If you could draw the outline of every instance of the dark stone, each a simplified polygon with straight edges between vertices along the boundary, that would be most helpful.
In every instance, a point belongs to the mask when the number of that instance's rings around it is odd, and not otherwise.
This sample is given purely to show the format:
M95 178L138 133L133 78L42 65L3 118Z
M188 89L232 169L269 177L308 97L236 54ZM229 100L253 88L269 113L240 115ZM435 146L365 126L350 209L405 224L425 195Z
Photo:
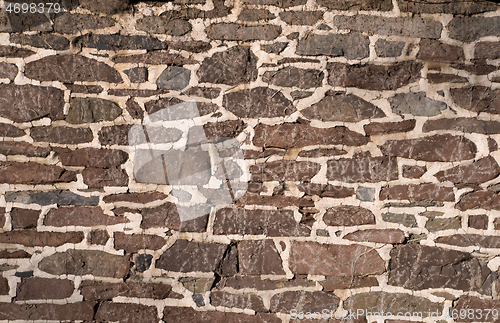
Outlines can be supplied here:
M63 144L75 144L91 142L93 139L93 135L91 129L87 128L77 128L61 126L59 127L41 126L43 127L34 127L30 129L30 134L32 138L36 141L41 142L51 142Z
M475 45L474 58L477 59L481 60L492 59L499 59L500 57L500 42L479 42Z
M267 20L271 20L277 17L268 10L264 9L251 9L243 8L238 17L238 20L243 21L252 21Z
M142 120L144 116L144 112L138 103L132 98L130 98L126 103L126 109L132 118Z
M129 69L124 71L124 72L129 78L132 83L138 83L147 82L148 78L148 68L146 67L134 67L136 68Z
M9 244L19 244L28 247L56 247L61 246L67 243L72 244L76 244L82 241L84 237L82 232L54 232L46 231L40 232L30 229L28 230L17 230L5 232L0 234L0 243Z
M354 189L346 187L327 184L326 185L322 184L310 183L307 182L296 185L299 191L303 192L307 195L316 195L322 197L341 198L345 198L354 195Z
M15 229L29 229L36 228L38 219L41 211L36 210L32 210L17 208L13 208L10 212L12 228Z
M64 86L73 93L94 94L102 93L103 89L100 85L87 85L73 84L65 83Z
M293 7L301 5L305 5L307 1L305 0L244 0L244 3L246 3L258 5L271 5L283 8Z
M319 20L323 17L323 11L285 11L280 14L280 19L288 24L293 25L306 25L311 26L315 24Z
M26 135L25 131L14 126L9 124L4 123L0 123L0 136L3 137L20 137Z
M217 98L220 94L221 90L217 88L201 87L192 87L183 93L186 95L191 96L203 97L204 98L213 99Z
M277 71L268 71L263 74L262 79L263 81L277 86L290 87L297 87L303 89L321 87L323 78L324 78L324 73L318 70L312 69L303 69L290 66L281 69Z
M188 64L194 64L198 62L193 59L189 58L185 58L180 55L176 54L171 54L165 51L158 51L154 50L145 54L140 54L125 56L118 56L113 59L117 63L135 63L140 62L145 64L158 65L167 65L182 66Z
M378 39L375 44L375 49L378 57L398 57L402 55L403 50L405 46L405 42L401 41L391 41L383 39Z
M265 25L249 26L233 23L217 23L209 26L205 30L209 38L217 40L249 41L256 40L264 40L269 41L275 39L281 34L282 30L280 26L269 24Z
M202 294L196 293L198 294L193 294L193 297L192 295L193 300L198 307L202 307L205 306L204 299Z
M99 142L103 145L128 145L128 133L132 125L116 125L114 126L102 127L98 134L99 138Z
M296 109L292 104L281 92L265 87L259 87L251 89L238 91L225 94L223 100L223 106L238 117L243 118L269 118L289 115L296 111Z
M82 171L83 180L85 184L92 188L101 188L107 186L127 186L129 183L129 179L127 174L124 169L118 168L111 168L107 169L95 168L91 168L89 167Z
M500 90L493 90L487 87L481 86L468 86L468 87L452 89L450 91L452 97L459 107L468 110L479 113L483 112L495 114L500 114Z
M166 240L161 237L156 235L136 234L126 234L122 232L114 232L114 247L118 250L123 249L127 253L136 253L141 250L157 250L162 248L166 244Z
M403 243L405 239L405 235L404 232L398 229L369 229L365 230L360 230L347 234L343 238L348 240L362 242L370 242L383 243L394 244Z
M24 278L33 277L33 271L25 271L23 272L17 272L13 275L16 277Z
M211 49L212 45L208 42L202 41L191 40L189 41L183 41L169 42L168 44L168 48L170 49L179 50L183 50L195 53L200 53L205 52Z
M31 203L41 205L43 206L52 204L63 205L80 205L97 206L99 202L99 197L95 196L87 197L76 194L70 191L64 191L58 190L60 191L36 192L32 191L28 192L6 192L5 197L6 201L11 202L23 203L27 204Z
M464 60L464 52L462 47L449 45L441 42L439 40L423 39L419 42L420 49L417 55L417 59L420 59L425 61L442 62L455 62Z
M58 166L38 164L33 162L22 163L9 161L0 162L0 183L19 184L52 184L56 182L69 182L76 181L76 173L72 171L68 171Z
M482 230L486 230L488 227L488 216L486 215L469 215L468 220L468 226L472 228Z
M0 144L0 153L4 155L23 155L29 157L47 157L50 152L50 148L46 147L35 146L25 142L6 141L2 141Z
M280 323L282 320L274 315L266 313L258 313L255 315L248 315L240 313L213 311L198 311L190 307L181 307L165 306L163 313L163 320L167 323L174 323L179 318L181 318L187 322L197 323L214 322L251 323Z
M323 291L329 292L329 291L333 292L337 289L351 289L356 288L367 287L378 286L378 280L374 277L365 277L343 276L339 276L335 277L330 277L326 280L318 282L323 286Z
M94 230L90 232L88 241L89 241L90 244L99 245L105 245L107 242L109 238L109 235L107 231L105 230Z
M34 35L16 34L10 34L10 42L23 45L27 45L40 48L59 50L64 50L69 49L70 42L67 38L58 35L50 34L43 33L43 34Z
M389 99L391 106L393 112L400 115L406 114L410 114L416 116L435 116L440 114L443 109L444 111L447 107L447 104L441 101L434 100L427 97L425 92L412 92L408 93L398 93L393 97Z
M277 161L254 165L250 166L251 180L256 182L271 181L309 181L320 171L320 165L313 162L299 162L284 160Z
M464 77L452 74L429 73L428 73L427 75L427 79L430 84L448 83L468 83L468 79Z
M65 34L76 34L84 30L96 30L114 26L116 21L110 17L93 15L83 14L76 13L72 14L66 12L55 17L54 22L54 31Z
M191 73L189 69L173 66L168 66L162 73L158 78L156 82L159 89L177 90L181 90L188 86Z
M16 65L14 64L7 63L3 62L0 62L0 78L5 78L11 80L9 81L13 81L17 75L18 73L18 69Z
M161 98L157 100L149 101L144 104L145 108L149 115L153 114L153 113L177 104L185 102L174 97L164 97L166 98ZM196 102L198 110L200 116L202 116L213 113L218 110L218 106L216 104L203 102ZM182 119L191 118L191 116L184 115L180 115L176 118ZM172 133L176 133L176 131Z
M497 10L499 6L491 1L478 2L469 0L462 0L454 1L450 0L437 2L433 1L425 1L417 2L409 0L401 0L398 4L401 11L406 12L411 12L417 14L424 13L431 13L463 15L467 16L484 12Z
M71 98L70 103L70 108L67 116L66 117L66 121L73 124L89 123L103 121L112 121L122 114L122 109L115 102L98 98L81 98Z
M461 228L461 218L459 217L455 217L453 218L434 218L427 220L426 225L425 223L425 228L431 232L439 231L444 230L456 230Z
M419 178L427 171L427 167L426 166L422 166L412 165L414 166L407 165L403 165L402 172L403 177L410 178Z
M96 322L112 322L135 323L157 323L159 322L157 310L156 306L148 306L140 304L128 303L102 302L97 308L94 318Z
M155 37L139 35L125 35L115 34L111 35L105 34L95 34L91 33L77 38L73 41L76 46L95 48L99 50L110 50L114 51L125 50L136 50L140 49L153 50L166 49L167 45L156 38Z
M450 21L447 26L450 38L470 43L483 37L490 36L498 36L500 33L500 17L471 17L457 16Z
M327 0L319 0L318 4L332 10L341 10L360 11L358 10L367 11L373 10L382 11L388 11L392 10L393 6L391 0L372 1L374 0L349 0L345 1Z
M74 288L74 284L71 280L63 279L56 279L35 277L31 277L26 279L22 279L20 284L17 287L16 296L16 300L29 300L62 299L69 297L72 295Z
M121 12L128 8L130 0L79 0L79 5L84 8L89 10L94 13L112 14Z
M263 51L274 54L279 54L287 47L288 43L286 42L275 42L277 43L269 44L261 44L260 46Z
M168 196L160 192L154 191L155 192L139 193L125 193L109 195L103 197L103 202L107 203L120 202L129 202L133 203L146 204L154 201L163 200Z
M494 236L487 236L476 234L454 234L456 235L438 237L436 240L437 243L440 243L464 247L473 246L487 248L500 248L500 237Z
M360 33L350 33L348 34L341 34L321 35L311 34L299 40L296 51L296 54L300 55L319 56L317 55L340 56L344 56L349 59L359 59L369 57L369 40L367 36L364 36Z
M380 123L372 122L364 126L365 133L369 136L376 135L383 135L402 132L407 132L412 131L415 127L416 123L416 119L411 119L398 122L392 122Z
M36 53L35 52L30 50L12 46L0 45L0 57L14 58L18 57L20 58L24 58L32 55Z
M136 271L141 272L141 273L147 270L148 270L151 265L152 260L153 256L148 254L140 254L136 256L135 261Z
M458 63L451 64L450 66L455 69L462 70L469 72L470 74L481 75L487 75L490 73L498 70L498 67L491 65L487 64L484 60L474 60L473 59L472 64Z
M373 213L369 210L358 206L348 205L340 205L342 206L337 206L327 209L323 217L324 224L331 226L354 226L371 224L375 224L375 217Z
M129 279L124 282L106 282L94 280L84 280L80 285L81 293L85 301L102 301L111 300L115 297L119 296L128 297L159 299L167 299L165 298L180 299L184 297L183 296L172 291L172 286L170 285L158 282L150 283Z
M293 100L298 100L309 97L314 93L310 91L293 91L289 94L292 96Z
M233 294L223 291L212 291L210 295L210 303L214 306L221 306L231 308L251 309L257 312L267 312L266 308L265 308L262 300L259 296L251 294Z
M165 15L161 16L147 16L136 21L136 26L137 30L144 31L148 33L161 34L165 34L175 36L182 36L186 34L192 30L192 26L187 20L181 19L172 19Z

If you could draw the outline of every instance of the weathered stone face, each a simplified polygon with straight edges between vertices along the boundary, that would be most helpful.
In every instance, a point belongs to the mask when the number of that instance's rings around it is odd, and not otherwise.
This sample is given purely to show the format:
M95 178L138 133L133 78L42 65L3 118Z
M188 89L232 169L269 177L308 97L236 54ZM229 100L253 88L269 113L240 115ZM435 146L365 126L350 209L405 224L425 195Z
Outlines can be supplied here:
M218 24L214 24L205 29L209 38L218 40L239 41L262 40L272 40L278 37L282 30L280 26L268 24L267 25L249 26L233 23L222 23Z
M347 183L362 182L369 182L390 181L398 178L398 172L396 158L388 157L372 157L368 155L356 155L351 159L340 159L328 161L327 167L327 178L331 180L340 180Z
M284 275L285 273L282 267L282 260L272 240L253 240L249 241L243 241L238 244L238 254L239 268L241 273L247 275L258 275L267 274Z
M367 224L375 224L375 218L372 212L369 210L361 207L348 205L343 205L345 206L340 206L329 208L324 215L323 220L327 225L338 226L351 226Z
M369 38L358 33L350 33L348 34L344 34L320 35L310 34L305 37L300 39L297 47L296 54L312 56L325 55L337 57L338 56L344 56L349 59L361 59L369 56Z
M224 107L233 113L238 117L243 118L254 118L258 116L270 118L290 115L297 110L287 98L283 94L278 91L263 87L259 87L253 89L234 92L229 93L224 95L223 102Z
M256 62L257 58L248 47L238 46L237 47L233 47L223 52L218 52L203 61L197 73L200 82L206 82L222 84L235 85L242 83L248 83L255 80L257 76Z
M263 77L263 81L267 82L274 85L288 87L296 87L304 89L321 86L324 73L318 70L308 69L301 69L293 67L286 67L275 72L269 72L264 73Z

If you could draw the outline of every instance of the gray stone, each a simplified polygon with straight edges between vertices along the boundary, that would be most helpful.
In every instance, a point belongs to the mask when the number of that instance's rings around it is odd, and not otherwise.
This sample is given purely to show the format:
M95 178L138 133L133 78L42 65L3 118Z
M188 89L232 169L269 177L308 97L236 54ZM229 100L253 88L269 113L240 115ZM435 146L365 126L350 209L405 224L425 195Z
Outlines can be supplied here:
M280 14L280 19L288 24L293 25L308 25L310 26L315 24L319 20L323 17L323 11L304 11L285 11Z
M179 280L187 290L188 290L195 294L199 294L204 293L211 290L212 286L214 283L215 278L208 278L188 277L181 277Z
M414 215L410 214L403 214L389 213L385 213L383 214L382 215L382 219L387 222L398 223L402 224L407 227L416 227L417 223Z
M277 6L283 8L293 7L296 6L301 5L305 5L307 1L308 0L244 0L244 3L247 3L259 5L270 5Z
M278 54L282 52L286 47L289 44L286 42L275 42L277 43L269 44L261 44L261 49L269 53Z
M239 20L244 21L252 21L267 20L271 20L277 17L268 10L264 9L248 9L244 8L241 12L238 17Z
M405 42L399 41L390 41L383 39L378 39L375 45L377 56L382 57L397 57L401 55L405 45Z
M175 36L180 36L184 35L192 30L191 24L187 21L183 19L171 19L167 15L163 16L148 16L138 20L135 27L139 30L157 34L165 34Z
M318 4L332 10L346 10L355 11L364 10L362 11L369 10L390 11L393 7L392 1L388 0L345 0L341 1L335 0L318 0Z
M349 59L357 59L364 58L369 56L369 40L367 36L354 32L356 33L342 34L320 35L311 34L299 40L298 45L296 50L296 54L301 55L310 55L315 56L319 55L340 56L344 56Z
M467 16L488 11L496 11L499 7L495 2L495 0L491 1L458 0L428 1L400 0L398 3L399 7L402 12L423 13L431 13L463 15Z
M64 13L58 16L54 20L54 31L59 32L65 34L75 34L86 30L90 30L95 31L95 30L107 28L115 25L116 21L110 17L93 15L74 13L76 14Z
M443 28L441 23L435 20L418 17L419 16L400 18L391 18L379 16L371 16L359 14L354 16L334 16L333 21L334 25L341 29L348 29L354 31L365 32L369 34L394 35L405 37L420 38L440 38L442 29Z
M298 100L309 97L315 92L307 91L292 91L290 94L294 100Z
M114 51L125 50L135 50L142 49L151 50L166 49L167 45L156 38L151 36L135 35L130 36L117 34L110 35L106 34L87 34L74 40L75 45L92 48L95 48L99 50L110 50Z
M297 68L292 66L288 66L277 71L266 71L262 77L263 81L274 85L286 87L297 87L303 89L321 87L323 78L324 78L324 73L321 71L313 69L305 69Z
M27 45L35 47L58 50L65 50L69 48L70 43L68 39L62 36L51 34L28 35L22 34L10 34L10 42L23 45Z
M11 80L9 81L13 81L17 75L18 73L18 67L14 64L7 63L3 62L0 62L0 78L5 78Z
M181 90L185 88L189 83L191 72L191 70L180 67L172 66L168 66L162 73L158 78L156 82L158 88L162 89L177 90Z
M357 199L363 201L374 201L375 199L375 190L374 188L362 187L358 187L356 194Z
M136 83L147 82L148 78L148 68L146 67L137 67L135 68L129 69L124 71L124 72L129 78L131 82Z
M208 37L212 39L223 40L243 41L258 40L265 40L269 41L275 39L280 35L282 30L280 26L268 24L268 25L249 26L233 23L221 23L217 24L213 24L205 29Z
M202 294L196 293L198 294L193 294L192 298L196 305L199 307L205 306L204 299Z
M115 102L98 98L78 98L80 97L70 99L70 108L67 116L66 117L66 121L73 124L89 123L103 121L111 121L117 118L122 112L122 110Z
M74 193L70 191L60 191L38 192L8 192L4 195L7 202L11 202L24 203L28 204L31 203L38 204L43 206L52 204L63 205L86 205L97 206L99 202L99 197L95 196L89 197L85 197Z
M79 0L79 5L84 8L89 10L94 13L112 14L121 12L127 9L130 1L128 0ZM75 1L73 0L66 0L69 1Z
M296 111L296 109L292 104L281 92L265 87L259 87L248 90L242 90L225 94L223 100L223 106L237 116L243 118L269 118L289 115Z
M153 256L148 254L138 254L135 260L136 271L141 273L145 271L150 267L152 260Z
M425 228L431 232L436 231L454 229L452 230L460 229L461 227L461 218L459 217L455 217L453 218L433 218L428 220L425 225Z
M500 36L500 17L465 17L460 16L453 18L447 26L450 38L466 42L472 42L486 36Z
M417 116L435 116L440 114L443 109L444 111L447 107L447 104L441 101L434 100L427 97L425 92L421 92L415 93L411 92L409 93L400 93L389 99L391 106L393 112L400 115L407 114L411 114Z

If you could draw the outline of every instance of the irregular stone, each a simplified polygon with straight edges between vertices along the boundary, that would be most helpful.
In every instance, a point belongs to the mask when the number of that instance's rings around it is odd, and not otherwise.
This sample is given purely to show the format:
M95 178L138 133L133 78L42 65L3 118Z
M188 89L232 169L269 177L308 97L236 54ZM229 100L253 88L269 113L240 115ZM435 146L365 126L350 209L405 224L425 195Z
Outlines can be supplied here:
M213 47L212 46L209 42L193 40L189 40L191 41L183 41L169 42L168 44L168 48L171 49L179 50L183 50L195 53L200 53L205 52L211 49Z
M263 74L262 79L263 81L277 86L290 87L297 87L303 89L318 87L322 86L322 82L324 75L324 73L318 70L312 69L303 69L290 66L281 69L277 71L268 71Z
M465 247L470 246L482 247L487 248L500 248L500 237L494 236L486 236L475 234L455 234L455 235L439 237L436 240L437 243L440 243Z
M126 303L105 302L100 304L95 315L95 321L108 322L115 321L125 323L155 323L159 322L156 306L148 306L140 304Z
M207 139L216 138L235 138L245 129L247 125L243 121L239 120L229 120L225 121L213 123L210 122L203 125L203 128Z
M260 47L263 51L270 53L276 54L280 54L286 47L289 44L286 42L275 42L277 43L269 44L261 44Z
M102 149L90 148L83 148L72 150L65 148L59 148L55 149L63 166L81 166L101 168L109 168L120 165L127 161L129 154L121 150Z
M447 107L447 104L441 101L434 100L427 97L425 92L412 92L408 93L398 93L393 97L389 99L391 106L393 112L400 115L406 114L410 114L416 116L435 116L440 114L443 109L444 111Z
M421 201L448 201L453 202L455 199L452 187L447 187L429 183L424 183L420 184L394 185L382 187L380 194L380 200L398 200Z
M180 55L176 54L171 54L165 51L158 51L154 50L145 54L140 54L125 56L117 56L113 59L115 63L133 63L140 62L145 64L158 65L168 65L181 66L189 64L194 64L198 62L193 59L189 58L185 58Z
M94 230L90 232L88 240L90 244L99 245L105 245L110 237L106 230Z
M248 315L240 313L209 311L197 311L190 307L177 307L165 306L163 312L164 316L163 317L164 322L169 323L175 322L169 318L177 318L181 317L188 322L196 323L215 322L250 323L280 323L281 319L271 314L265 313L258 313L255 315Z
M334 34L324 35L310 34L299 40L297 45L296 54L301 55L316 56L323 55L334 56L332 57L344 56L348 59L359 59L369 57L369 41L368 37L356 32L353 33L345 34ZM324 12L317 12L322 15Z
M500 167L493 157L489 156L478 160L469 165L457 166L434 174L439 181L450 181L454 183L475 184L480 184L491 180L500 175Z
M137 253L138 251L146 249L151 250L157 250L162 248L166 244L166 240L159 236L154 235L136 234L129 235L122 232L115 232L114 237L114 246L116 250L123 249L128 253Z
M26 134L23 130L16 127L12 125L4 123L0 123L0 136L3 137L20 137L25 135Z
M96 30L114 26L116 21L110 17L84 14L75 13L71 14L67 12L57 15L54 19L54 31L65 34L76 34L83 31L88 30Z
M17 34L10 34L10 42L23 45L27 45L40 48L59 50L64 50L69 49L70 43L68 39L62 36L46 33L48 34L42 34L35 35Z
M193 220L185 221L181 222L175 204L168 202L159 206L142 210L142 217L141 228L146 229L156 227L167 227L173 230L193 232L201 232L205 231L208 219L208 216L199 217Z
M74 244L81 242L84 236L82 232L52 232L46 231L40 232L33 230L17 230L15 231L9 231L0 234L0 243L11 244L20 244L29 247L33 247L37 246L42 247L54 247L61 246L67 243Z
M450 21L447 26L450 38L469 43L487 36L498 36L500 32L500 17L473 17L457 16Z
M365 145L369 139L358 133L350 130L343 126L327 128L317 128L302 124L292 123L286 123L274 126L259 124L255 127L255 134L253 140L254 145L258 147L296 148L312 145L336 145L359 146Z
M0 31L5 32L12 32L35 31L51 31L52 29L51 23L45 13L41 13L37 12L33 13L24 13L20 11L16 13L14 6L16 1L6 1L5 5L2 6L2 10L0 18ZM10 4L12 10L10 13L5 10L9 8Z
M399 41L391 41L383 39L378 39L375 44L375 49L378 57L398 57L402 55L403 50L405 46L405 42Z
M89 10L94 13L112 14L121 12L128 8L129 0L79 0L79 5L84 8Z
M492 90L489 88L482 86L469 86L469 87L453 89L450 90L451 96L458 106L464 109L479 113L483 112L496 114L500 114L500 90Z
M97 85L87 85L73 84L65 83L64 86L73 93L94 94L102 93L103 89L101 86Z
M472 228L483 230L486 230L488 227L488 216L486 215L469 215L468 220L468 226Z
M72 171L68 171L58 166L52 165L44 165L31 162L24 163L8 161L0 162L0 183L19 184L51 184L57 182L69 182L76 181L76 173Z
M18 208L14 208L10 211L11 223L13 229L27 229L36 228L38 219L41 211L35 210L31 210Z
M358 188L356 192L356 197L358 200L365 201L374 201L375 199L375 188L359 187Z
M102 251L92 250L81 250L69 249L66 251L53 254L42 259L38 264L38 269L54 275L60 275L64 274L71 275L86 275L90 274L96 276L118 278L124 278L128 271L130 265L129 260L129 255L122 256L110 254Z
M189 83L191 72L190 70L181 67L169 66L162 73L158 78L156 82L158 88L162 89L177 90L181 90L185 88Z
M182 277L178 279L183 285L186 289L190 290L192 293L197 294L203 293L211 290L214 283L215 278L204 278L186 277ZM223 281L230 278L221 278L221 281Z
M126 105L126 109L129 114L132 118L142 120L144 117L144 113L142 109L138 103L132 98L131 98L127 100Z
M239 273L246 275L258 275L267 274L284 275L285 273L282 267L282 261L278 252L272 240L245 240L238 243L238 255Z
M210 57L204 59L199 68L197 74L200 82L206 82L220 84L236 85L242 83L248 83L257 79L258 72L256 66L257 58L249 47L239 46L235 46L223 52L219 52L215 53Z
M358 309L363 309L368 312L373 313L385 313L393 313L394 317L398 313L422 313L422 317L428 317L432 311L432 313L436 312L441 313L443 309L443 303L435 303L423 297L419 297L408 294L400 293L390 293L379 291L375 292L360 293L349 297L344 302L344 309L350 311L354 312Z
M269 118L289 115L296 111L296 109L292 104L281 92L265 87L259 87L251 89L238 91L225 94L223 100L223 106L238 117L243 118Z
M103 121L112 121L122 114L122 110L115 102L98 98L71 98L70 103L70 108L67 116L66 117L66 121L73 124L89 123Z
M468 139L462 136L456 136L449 134L444 134L414 139L396 140L389 140L379 147L384 155L389 156L395 156L426 161L460 161L474 158L477 151L476 145Z
M333 226L352 226L370 224L375 224L375 217L373 213L369 210L358 206L346 205L340 205L342 206L337 206L327 209L323 217L323 221L328 225Z
M464 77L452 74L429 73L428 73L427 75L427 79L430 84L434 84L445 83L449 82L452 83L467 83L468 79Z
M32 320L52 320L61 321L84 320L93 321L95 303L91 302L78 302L76 303L69 303L61 305L59 304L30 304L4 303L0 304L0 320L23 320L27 321Z
M123 71L129 77L130 81L134 83L138 83L147 82L148 78L148 68L146 67L137 67Z
M419 44L420 48L416 58L426 61L441 62L452 62L461 61L465 60L463 48L458 46L454 46L443 43L438 40L422 39Z
M335 10L366 11L374 10L381 11L388 11L392 10L393 6L391 1L386 0L378 1L354 0L343 1L325 0L321 0L317 3L329 9Z
M349 183L362 182L372 182L389 181L398 179L398 170L396 157L371 157L369 152L366 154L356 154L353 158L349 158L330 160L327 163L327 180L338 180Z
M221 291L213 291L210 295L210 303L214 306L221 306L231 308L251 309L257 312L265 312L267 311L263 304L262 300L259 296L250 294L231 294L227 292Z
M474 257L469 253L435 247L412 244L396 246L390 253L391 259L389 266L389 284L413 290L423 290L429 288L451 288L466 291L480 291L491 272L488 268L485 261ZM469 279L472 277L476 279Z
M386 117L385 113L378 107L352 94L346 94L342 92L335 92L326 96L318 102L300 112L307 118L312 119L318 119L322 121L332 121L357 122L368 119L379 118Z
M25 142L3 141L0 144L0 154L6 155L23 155L29 157L47 157L50 152L50 148L46 147L35 146Z
M160 192L154 191L156 192L138 193L125 193L109 195L103 197L103 202L107 203L122 202L130 202L135 203L146 204L154 201L166 199L168 196Z
M0 45L0 57L15 58L24 58L32 55L36 53L35 52L30 50L12 46Z
M332 185L330 184L320 184L305 182L307 183L300 183L297 187L301 192L305 192L306 195L317 195L321 197L342 198L350 197L355 193L353 188Z
M165 34L175 36L182 36L186 34L192 30L192 26L187 20L181 19L171 19L167 16L147 16L137 20L136 25L136 29L142 31L149 33L160 34Z
M247 26L242 24L230 23L217 23L209 26L205 29L207 36L211 39L217 40L238 41L267 40L266 41L274 40L281 34L282 30L280 26L269 24L265 25Z
M156 38L151 36L135 35L105 34L96 34L90 33L77 38L73 41L75 46L82 47L95 48L99 50L109 50L113 51L126 50L141 50L139 49L153 50L166 49L167 45Z
M16 65L14 64L7 63L3 62L0 62L0 78L3 78L8 79L11 81L13 81L16 77L18 73L18 69Z
M314 93L310 91L293 91L289 94L292 96L293 100L298 100L309 97Z
M247 159L257 159L264 158L275 155L280 156L284 156L286 152L285 151L285 150L280 149L276 149L270 148L272 149L264 149L264 151L244 150L244 158Z
M127 174L124 169L116 168L103 169L99 168L86 168L82 173L84 183L91 188L101 188L107 186L127 186L129 183L129 179Z
M224 208L217 211L213 226L213 233L217 235L237 234L244 235L264 235L268 237L293 236L309 236L311 230L297 222L294 218L293 211L287 210L252 210L240 208Z
M54 55L44 57L38 60L27 63L25 67L25 75L29 78L41 81L57 81L65 83L73 83L77 81L84 81L93 82L100 81L114 83L122 83L123 81L118 71L106 64L80 55Z
M280 14L280 19L288 24L293 25L306 25L311 26L315 24L319 20L323 17L323 11L285 11Z
M243 21L252 21L267 20L271 20L277 17L268 10L264 9L253 9L243 8L238 16L238 20Z
M171 106L179 104L185 102L179 99L170 97L162 98L153 101L149 101L144 104L145 108L149 115L153 114L153 113ZM216 104L203 102L196 102L198 110L200 116L202 116L213 113L213 112L217 111L218 107ZM188 119L192 117L187 114L183 115L177 112L181 110L176 110L176 114L175 118L180 119Z
M407 165L403 165L402 172L403 177L410 178L419 178L427 171L427 167L426 166L422 166L412 165L414 166Z
M295 197L291 196L278 195L272 196L264 196L248 192L240 198L235 204L239 206L256 205L262 205L271 206L279 208L287 207L293 205L300 207L314 207L314 201L308 197L300 198ZM279 189L285 189L283 188L279 188ZM274 189L277 190L277 188Z
M459 217L456 217L452 218L436 218L430 219L426 222L425 227L425 228L431 232L445 230L456 230L461 228L461 218Z
M333 291L339 289L349 289L367 287L378 286L377 278L372 277L336 276L338 277L330 277L326 280L318 282L323 286L323 291Z
M250 172L252 175L251 179L258 182L269 181L309 181L320 171L320 165L316 163L310 162L280 161L274 161L250 166Z
M350 87L355 87L363 89L379 91L386 90L395 90L406 85L417 81L420 77L420 71L422 67L421 63L408 61L404 61L388 65L376 65L372 64L356 65L351 65L343 63L330 63L326 66L329 72L329 84L333 86Z
M498 9L498 5L491 2L477 2L468 0L450 1L437 2L431 1L416 2L409 0L401 0L398 4L402 12L411 12L416 14L425 13L437 13L441 14L444 13L469 16L475 14L490 11L494 11Z
M102 127L98 134L100 144L105 145L128 145L128 133L132 125L115 125L113 126Z
M451 64L450 66L455 69L461 70L465 70L471 74L480 75L487 75L492 72L499 70L496 66L487 64L484 60L474 60L473 59L472 64L459 63Z
M184 92L185 95L192 96L196 96L210 99L214 99L218 97L221 91L221 90L217 88L203 87L191 87L190 89Z
M342 155L347 153L346 151L334 148L330 149L324 148L325 149L321 148L320 149L306 150L301 150L298 155L300 157L316 158L319 157L328 157Z
M440 119L432 120L427 120L424 124L422 128L422 132L429 132L437 130L453 130L460 131L466 133L496 134L500 133L500 122L496 121L491 121L479 120L475 118L444 118Z
M405 235L404 232L398 229L369 229L365 230L360 230L347 234L343 238L348 240L362 242L368 242L385 243L394 244L403 243L405 239Z
M38 142L50 142L62 144L74 144L87 143L93 141L93 135L91 129L87 128L76 128L63 126L53 127L45 126L40 127L34 127L30 129L30 134L33 139Z
M407 227L417 227L416 217L412 214L404 214L398 213L400 214L392 213L385 213L383 214L382 215L382 219L387 222L398 223L399 223Z
M17 287L16 300L29 300L40 299L44 300L49 299L63 299L71 296L74 289L74 285L72 281L65 279L55 279L35 277L31 277L26 279L22 279L20 284Z
M28 85L0 84L0 95L3 99L0 103L0 116L7 118L15 122L28 122L42 118L48 117L54 120L60 120L64 118L63 112L64 102L64 93L59 89L51 87L47 87Z
M354 244L346 245L321 244L314 242L306 242L292 241L289 262L290 269L293 273L298 274L337 276L364 276L374 274L382 274L385 270L385 263L374 248Z
M81 293L85 301L111 301L115 296L144 298L161 299L171 298L176 299L184 298L181 295L172 291L172 286L162 283L154 282L156 283L146 283L138 281L134 281L128 280L125 282L114 283L91 280L84 280L80 285Z
M407 132L412 131L415 127L416 123L416 119L411 119L398 122L392 122L380 123L372 122L364 126L365 133L369 136L376 135L382 135L403 132Z
M500 42L479 42L475 44L474 58L477 59L483 60L488 59L499 59L500 57Z
M329 293L321 291L286 291L281 293L276 294L271 297L270 310L274 312L290 314L293 309L299 312L307 311L310 312L320 312L325 309L335 310L339 306L340 299L332 293Z
M498 315L495 319L492 315L490 311L483 309L498 309L500 303L498 299L482 299L478 297L466 295L462 295L454 304L454 308L450 308L449 315L452 316L452 313L461 313L469 311L473 311L474 314L477 309L481 309L484 311L476 313L483 313L482 317L479 317L479 314L475 314L474 321L481 322L486 322L490 321L494 322L498 322ZM459 317L455 320L458 322L470 322L471 320L466 318L462 319Z
M128 219L121 217L109 216L103 213L100 207L77 207L72 206L68 207L60 207L56 209L51 209L44 218L44 224L50 226L62 227L63 226L86 226L109 225L113 225L121 223L129 223Z
M394 35L403 37L420 38L427 38L436 39L441 38L442 24L436 20L418 17L420 16L398 18L390 18L381 16L357 14L353 16L346 16L338 15L333 17L333 24L340 29L348 29L352 31L364 32L371 35L375 34L384 35Z
M444 203L443 202L423 201L415 201L417 202L404 203L396 202L386 203L384 204L384 208L388 208L393 207L399 208L418 207L425 207L425 208L433 206L439 207L443 207Z
M280 280L261 279L260 277L250 276L241 276L227 277L221 278L220 282L217 284L217 288L221 289L226 287L236 289L243 289L270 290L282 288L293 287L315 287L315 282L308 280L303 276L297 275L291 280L282 279Z
M147 270L151 265L153 256L152 255L144 254L138 254L135 260L136 271L141 273Z

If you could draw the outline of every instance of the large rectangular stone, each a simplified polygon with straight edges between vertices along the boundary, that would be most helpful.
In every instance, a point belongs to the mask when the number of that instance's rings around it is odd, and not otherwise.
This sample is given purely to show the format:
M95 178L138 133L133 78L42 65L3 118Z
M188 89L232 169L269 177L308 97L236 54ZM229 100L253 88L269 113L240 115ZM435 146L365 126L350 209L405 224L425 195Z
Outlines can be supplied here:
M331 160L327 162L327 180L337 180L348 183L363 182L372 182L389 181L398 179L398 169L396 157L372 157L368 154L354 155L355 158Z
M310 34L299 40L296 51L296 54L314 56L318 55L339 56L344 56L349 59L359 59L369 57L369 41L368 37L363 35L360 33L350 33L348 34L336 34L322 35Z

